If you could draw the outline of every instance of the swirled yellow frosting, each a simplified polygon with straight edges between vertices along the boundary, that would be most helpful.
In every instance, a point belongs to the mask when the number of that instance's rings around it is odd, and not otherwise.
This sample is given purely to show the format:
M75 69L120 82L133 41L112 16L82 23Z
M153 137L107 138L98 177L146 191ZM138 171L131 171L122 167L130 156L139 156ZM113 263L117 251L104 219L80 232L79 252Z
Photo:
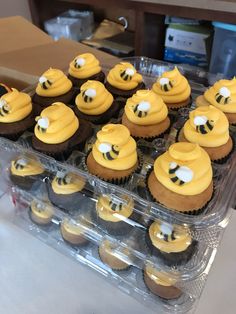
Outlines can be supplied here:
M49 219L53 217L54 211L52 206L46 203L40 203L34 200L33 200L30 207L32 212L33 213L38 217L42 219Z
M39 79L39 82L36 88L36 94L46 97L53 97L62 95L68 92L72 87L72 83L62 71L58 69L49 68L46 72L45 71Z
M164 272L159 271L153 266L149 263L145 266L145 271L146 273L150 278L152 280L158 285L169 287L175 285L177 281L175 278L168 276L168 274Z
M101 72L101 67L99 62L93 54L89 53L85 53L75 57L69 66L69 74L74 77L80 79L85 79L90 77Z
M83 230L83 229L80 225L80 224L75 221L77 220L73 220L68 218L64 218L61 224L61 228L62 228L67 232L74 235L80 235L84 233Z
M120 124L106 124L97 134L97 140L93 146L92 151L93 156L97 163L101 165L106 168L116 170L126 170L132 168L137 162L137 155L136 144L135 140L131 137L128 129L124 126Z
M187 80L179 71L177 67L176 66L173 70L166 72L165 72L157 79L156 83L153 84L152 89L157 95L161 96L165 103L170 104L174 103L178 103L186 100L190 97L191 89L189 84Z
M186 139L190 142L199 144L200 146L207 147L217 147L225 144L229 139L229 124L228 120L223 112L213 106L202 106L190 112L189 118L186 122L184 126L184 135Z
M149 236L153 245L161 251L168 253L175 252L181 252L185 251L192 242L192 240L188 230L184 228L179 228L174 225L172 226L168 224L162 223L158 221L154 221L151 225L149 229Z
M69 174L57 174L53 180L52 183L52 187L53 191L57 194L61 194L66 195L74 193L81 191L84 187L86 182L84 178L78 176L71 173L67 173Z
M157 158L154 164L154 172L157 179L168 189L176 193L183 195L196 195L201 193L208 188L211 183L212 179L212 171L211 162L209 157L205 150L201 148L198 144L189 143L185 142L181 142L170 145L169 150Z
M204 96L207 101L212 105L213 105L222 111L226 113L236 113L236 79L235 77L231 80L220 80L217 82L211 87L205 91Z
M168 114L168 110L161 97L156 94L152 91L148 90L138 90L132 97L127 100L125 107L125 112L128 119L132 122L138 125L150 125L157 124L166 119Z
M11 172L13 175L25 177L25 176L38 175L44 172L44 169L42 165L37 161L33 159L26 158L23 156L17 159L12 161L11 164Z
M60 102L56 102L42 111L40 117L36 118L37 122L34 131L36 137L41 141L48 144L56 144L61 143L67 140L72 137L79 127L79 122L72 109Z
M108 92L108 91L102 83L98 81L87 81L86 83L81 86L81 92L76 98L75 102L78 109L85 114L90 115L99 115L103 113L108 110L111 106L114 100L112 94Z
M131 90L137 87L143 80L142 76L138 73L132 64L125 62L121 62L111 69L108 74L107 79L110 85L122 90Z
M0 122L3 123L8 123L17 122L22 120L28 116L31 113L32 109L32 104L30 96L26 93L20 92L16 89L13 88L12 91L9 92L3 95L0 99Z
M134 204L133 199L132 199L127 196L122 197L122 199L109 196L110 195L103 195L99 197L99 198L96 205L96 209L98 216L102 219L106 221L114 222L118 222L125 219L125 218L129 218L132 215L133 211Z

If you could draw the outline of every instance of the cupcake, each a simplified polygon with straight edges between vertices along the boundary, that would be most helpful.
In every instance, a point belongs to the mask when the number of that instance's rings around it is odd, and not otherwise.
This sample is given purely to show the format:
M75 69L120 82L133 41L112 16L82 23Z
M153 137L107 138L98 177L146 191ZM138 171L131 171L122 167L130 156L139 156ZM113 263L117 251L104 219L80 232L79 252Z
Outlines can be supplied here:
M202 106L190 112L189 117L179 135L178 138L179 141L184 141L198 144L207 152L209 156L212 161L217 161L221 160L229 155L233 148L233 142L229 134L229 123L225 114L214 106Z
M179 288L175 286L177 281L175 278L173 278L166 273L161 271L158 271L152 264L148 263L144 268L143 272L144 280L145 284L150 291L157 296L167 300L176 299L180 297L182 293L182 292Z
M30 210L29 214L32 221L37 224L39 225L46 226L50 224L52 220L54 212L53 208L50 204L46 203L42 203L35 200L33 200L30 205Z
M28 129L32 128L34 124L34 113L32 109L32 104L30 96L27 94L19 91L13 88L11 91L3 95L0 99L0 136L2 136L12 140L16 140Z
M108 91L112 93L114 97L119 97L128 98L132 96L133 94L137 92L137 90L145 88L145 87L142 76L138 73L132 64L125 62L121 62L111 69L108 74L106 83L105 85L108 90Z
M87 120L95 124L103 124L107 123L110 119L118 116L119 110L119 105L114 99L112 95L105 87L101 82L95 81L88 81L81 86L81 92L76 98L75 102L76 106L74 108L75 114L81 119Z
M130 259L131 259L129 250L125 248L121 248L118 244L112 243L106 239L104 240L103 240L99 247L99 256L102 262L110 267L111 269L120 271L122 270L126 270L130 267L131 263Z
M75 91L72 86L72 83L62 71L58 69L54 69L50 68L39 78L39 82L36 88L36 91L32 98L33 103L36 111L36 114L40 114L42 110L56 102L61 102L67 105L72 104L74 100L75 96Z
M195 214L199 213L211 198L213 193L213 183L212 179L213 173L210 159L206 151L197 144L183 142L179 142L171 145L167 151L156 159L154 163L154 168L148 176L147 181L148 188L151 194L156 201L171 209L184 213Z
M96 206L96 215L95 220L99 226L111 234L118 235L122 235L127 233L132 230L132 221L137 221L138 217L134 209L134 203L133 199L126 196L120 197L112 195L101 195L98 199Z
M79 149L83 148L86 140L91 136L92 132L90 124L88 122L81 120L79 121L75 115L72 109L71 109L63 103L57 102L48 107L42 111L40 116L36 118L37 122L34 131L34 135L32 141L33 148L39 151L61 160L65 159L69 156L73 149Z
M34 158L29 158L25 156L19 156L18 158L11 161L10 174L10 178L12 182L13 183L23 189L27 190L31 189L34 184L41 180L46 176L46 172L43 166Z
M73 59L69 66L69 71L68 77L71 81L72 82L74 87L80 88L87 80L94 80L99 81L103 83L105 78L105 74L103 73L99 62L93 54L89 53L86 53L79 55Z
M51 202L56 206L66 211L71 211L75 210L77 211L81 210L83 206L83 201L87 199L82 192L85 186L86 182L84 178L79 176L72 173L67 173L58 171L56 175L51 182L48 183L48 195Z
M165 264L169 266L177 265L187 263L193 255L195 250L196 245L196 241L192 240L189 230L186 228L158 221L154 221L150 226L146 237L146 242L151 254L156 256L162 259Z
M84 229L76 220L67 218L64 218L60 225L60 229L61 235L65 242L66 242L71 245L76 246L81 246L87 244L88 244L89 241L85 238L84 233Z
M92 150L89 154L86 161L86 166L88 170L91 174L95 175L104 180L113 183L122 183L129 179L130 175L136 171L139 163L138 158L135 140L131 137L128 129L124 126L120 124L106 124L97 134L97 139L95 143L92 148Z
M204 95L198 96L196 100L196 105L199 106L203 106L212 105L221 110L226 116L227 117L230 124L236 124L236 79L235 77L231 80L220 80L217 82L211 87L205 91Z
M189 106L191 103L191 97L190 99L191 90L190 86L187 80L179 71L177 67L172 70L164 73L157 79L156 83L153 84L152 89L157 95L161 96L163 100L169 109L176 110L183 107Z
M0 83L0 97L1 97L5 94L12 91L12 89L6 85L2 83Z
M127 100L122 118L122 124L126 126L129 130L132 136L138 139L142 138L147 140L151 140L161 135L169 128L170 124L170 120L168 116L168 110L161 97L157 96L153 91L147 90L138 90L132 97Z

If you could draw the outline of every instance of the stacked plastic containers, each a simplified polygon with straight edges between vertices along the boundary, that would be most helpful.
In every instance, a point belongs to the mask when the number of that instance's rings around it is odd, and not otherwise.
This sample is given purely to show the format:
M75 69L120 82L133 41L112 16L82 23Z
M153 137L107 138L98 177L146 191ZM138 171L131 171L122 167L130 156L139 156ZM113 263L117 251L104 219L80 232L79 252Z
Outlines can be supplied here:
M232 153L229 159L223 164L212 163L213 170L214 192L212 199L198 215L190 215L170 210L153 201L146 187L146 177L157 156L163 153L175 140L176 134L187 118L190 108L173 112L174 123L169 135L164 139L157 139L152 142L138 141L137 145L143 156L142 170L137 174L133 174L129 181L121 186L107 183L89 174L84 167L84 160L95 138L90 139L82 152L74 151L67 160L60 162L32 150L30 143L32 134L26 133L16 142L1 138L0 141L3 177L3 189L10 189L13 202L16 208L15 222L23 228L51 246L100 273L121 289L160 313L185 313L193 311L199 299L225 227L227 226L235 199L236 152ZM158 76L172 66L146 58L131 58L129 60L143 76L147 87L151 87ZM186 237L190 249L173 255L155 248L150 240L150 228L168 242L168 237ZM14 184L9 171L12 160L17 161L17 167L23 167L26 160L39 163L44 170L40 175L26 182ZM119 223L114 227L111 221L106 221L106 217L101 218L97 213L102 206L106 208L106 203L115 208L121 206L133 211L130 219L118 219ZM187 70L180 66L181 71L188 77L192 86L192 95L193 99L204 91L205 87L201 83L208 80L206 73ZM82 185L81 191L74 193L72 197L65 196L57 198L52 192L51 186L55 181L61 186L73 178ZM232 134L236 139L236 132L232 128ZM96 132L100 127L94 127Z

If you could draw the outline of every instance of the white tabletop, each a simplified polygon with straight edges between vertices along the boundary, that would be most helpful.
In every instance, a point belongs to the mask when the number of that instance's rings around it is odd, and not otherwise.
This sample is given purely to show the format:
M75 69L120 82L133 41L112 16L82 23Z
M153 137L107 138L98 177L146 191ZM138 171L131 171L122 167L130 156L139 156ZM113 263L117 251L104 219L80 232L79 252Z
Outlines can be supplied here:
M0 289L0 313L9 314L130 314L154 314L154 313L134 299L119 290L93 271L56 251L11 223L12 206L7 195L0 200L0 276L1 280ZM232 314L236 312L236 299L235 294L236 288L235 255L234 242L236 234L236 212L225 233L223 241L218 253L196 313L201 314Z

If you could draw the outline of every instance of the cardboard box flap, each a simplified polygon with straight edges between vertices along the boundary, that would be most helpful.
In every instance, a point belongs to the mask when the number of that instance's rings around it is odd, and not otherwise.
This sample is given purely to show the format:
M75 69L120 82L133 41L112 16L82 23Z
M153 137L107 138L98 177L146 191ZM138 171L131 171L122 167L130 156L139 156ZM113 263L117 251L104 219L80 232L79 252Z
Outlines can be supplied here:
M53 41L53 39L41 30L28 21L22 17L18 16L11 17L5 18L0 19L0 39L1 37L0 53L4 53L8 52L38 45L41 45L49 43ZM17 55L14 56L17 58Z

